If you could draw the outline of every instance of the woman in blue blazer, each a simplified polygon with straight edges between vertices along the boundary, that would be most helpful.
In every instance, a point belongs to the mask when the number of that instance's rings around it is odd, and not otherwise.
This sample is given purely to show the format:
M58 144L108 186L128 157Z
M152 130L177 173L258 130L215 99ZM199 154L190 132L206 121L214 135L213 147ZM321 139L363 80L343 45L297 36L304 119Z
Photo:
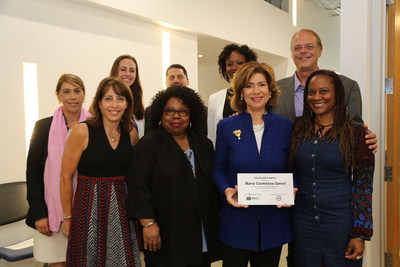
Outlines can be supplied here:
M273 205L247 206L237 204L237 173L284 173L289 172L288 163L292 125L290 121L271 112L270 108L277 104L280 92L276 84L273 69L265 63L251 62L242 66L235 75L233 81L234 96L231 101L232 109L241 112L238 116L226 118L219 122L217 129L217 133L214 172L213 173L215 183L224 200L221 211L221 220L219 238L224 243L223 258L223 267L247 266L249 260L252 267L263 266L278 266L282 245L290 241L292 237L289 209L277 207Z

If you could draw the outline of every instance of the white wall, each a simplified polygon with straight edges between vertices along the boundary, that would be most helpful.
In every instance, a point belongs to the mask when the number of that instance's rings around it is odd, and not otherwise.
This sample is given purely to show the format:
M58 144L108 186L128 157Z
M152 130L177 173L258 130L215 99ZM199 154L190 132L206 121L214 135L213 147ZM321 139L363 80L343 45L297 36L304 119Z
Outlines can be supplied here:
M323 46L323 52L321 57L319 60L319 67L336 71L336 72L340 72L340 44L341 16L333 16L326 10L322 9L311 0L298 0L298 18L297 29L306 28L310 28L317 32L322 40Z
M194 33L213 36L233 42L245 43L254 48L269 52L277 55L284 56L288 56L288 50L281 45L289 40L294 29L292 23L290 14L271 5L262 0L248 0L244 1L240 0L205 0L201 1L189 0L172 0L166 1L160 0L156 1L128 0L111 1L109 0L75 0L80 2L105 8L114 10L147 19L156 23L164 22Z
M383 169L385 162L385 155L384 150L385 146L384 117L385 104L384 89L385 68L386 64L385 58L386 10L386 0L346 0L342 1L341 42L341 53L340 53L342 73L358 81L361 89L363 101L363 119L372 131L377 134L379 147L378 151L375 155L375 165L373 202L373 211L374 233L371 242L366 242L367 249L364 260L365 266L384 266L385 222L385 185L383 179Z
M68 1L36 0L0 1L0 47L0 78L2 82L0 90L0 98L4 100L1 118L3 127L0 136L0 168L2 172L0 183L25 179L25 136L23 90L22 77L22 62L38 63L39 109L39 118L51 116L58 104L54 95L55 86L58 78L62 73L73 73L78 75L84 80L87 90L85 107L88 107L100 80L108 75L113 61L118 55L127 53L136 57L144 90L144 102L147 106L155 92L163 87L162 77L165 75L162 69L161 53L161 39L163 28L159 26L133 18ZM185 65L190 73L197 73L197 37L191 33L169 30L171 34L171 62L179 62ZM193 87L197 88L197 76L193 75L190 80Z
M0 134L1 154L0 153L1 183L25 179L25 134L22 71L22 62L38 63L39 109L39 118L50 116L58 105L54 93L57 78L63 73L73 73L78 75L84 80L87 90L85 107L89 106L92 97L100 80L108 75L112 63L117 56L127 53L135 56L138 61L141 79L144 89L144 102L146 106L156 91L162 88L163 81L161 37L163 29L171 32L171 63L181 63L188 69L191 87L198 89L197 35L190 32L210 34L241 43L245 42L254 47L268 48L274 53L288 56L288 50L282 48L281 41L286 42L292 32L290 15L262 1L254 0L246 1L244 7L242 1L171 1L100 1L107 6L101 10L95 1L41 0L2 0L0 4L1 49L0 54L1 82L0 97L5 100L1 117L4 127ZM179 31L160 26L160 20L191 30ZM277 24L265 34L265 25L269 25L273 22ZM272 43L270 36L275 36Z
M25 136L22 73L22 62L38 63L39 101L39 118L50 116L58 104L54 95L55 84L60 74L69 72L81 76L86 84L87 92L86 108L88 106L100 80L108 74L112 63L118 55L126 53L131 54L137 58L144 91L144 104L148 105L152 96L163 86L161 36L163 29L171 32L171 63L181 63L188 69L191 87L200 91L206 101L210 93L227 86L219 76L215 58L215 65L198 66L197 49L197 33L205 34L232 42L245 43L256 50L266 52L267 57L260 56L260 61L265 61L274 67L278 79L293 73L294 66L290 57L289 43L294 30L304 27L314 28L321 34L325 47L323 59L331 58L321 66L335 69L339 59L336 49L337 37L330 38L328 33L336 33L339 27L337 17L326 16L326 12L316 7L311 0L298 0L298 28L293 27L290 13L280 10L261 0L235 1L221 0L190 1L176 0L167 1L109 0L82 0L78 1L62 0L57 1L47 0L2 0L0 4L1 50L0 73L2 82L0 96L6 100L2 121L7 128L0 133L0 142L1 146L0 165L3 172L0 182L4 182L24 179L25 165ZM175 25L174 29L161 27L162 21ZM199 76L206 76L199 87ZM311 16L306 12L311 9Z

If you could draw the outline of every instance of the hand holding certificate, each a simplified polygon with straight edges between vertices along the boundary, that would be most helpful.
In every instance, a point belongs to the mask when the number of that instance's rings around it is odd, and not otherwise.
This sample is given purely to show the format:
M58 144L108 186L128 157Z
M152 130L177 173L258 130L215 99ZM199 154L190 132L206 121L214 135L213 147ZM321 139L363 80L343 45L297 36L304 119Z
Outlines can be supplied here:
M238 187L236 184L235 188L227 188L224 193L225 193L226 199L228 203L234 207L239 208L246 208L249 206L247 205L242 205L238 203Z
M238 203L242 205L294 205L293 180L293 173L238 173Z

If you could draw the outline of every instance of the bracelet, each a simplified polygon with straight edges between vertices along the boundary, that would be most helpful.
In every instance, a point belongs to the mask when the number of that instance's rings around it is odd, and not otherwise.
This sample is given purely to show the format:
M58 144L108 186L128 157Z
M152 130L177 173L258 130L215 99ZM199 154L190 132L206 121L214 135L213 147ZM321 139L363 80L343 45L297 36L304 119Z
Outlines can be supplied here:
M141 226L144 228L148 227L154 224L155 222L155 220L152 221L144 225Z
M63 216L63 220L67 220L72 218L71 214L70 216Z

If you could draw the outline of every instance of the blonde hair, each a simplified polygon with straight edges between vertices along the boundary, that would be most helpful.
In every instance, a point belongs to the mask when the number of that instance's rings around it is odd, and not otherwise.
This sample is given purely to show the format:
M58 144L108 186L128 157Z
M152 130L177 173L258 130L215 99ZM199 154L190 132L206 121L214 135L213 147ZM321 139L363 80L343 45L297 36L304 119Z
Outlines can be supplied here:
M294 48L293 47L293 42L295 37L301 32L307 32L313 34L316 39L316 43L318 47L319 47L321 51L323 48L322 42L320 36L314 31L310 29L305 29L307 28L303 29L302 29L294 33L294 35L292 37L290 44L290 49Z

